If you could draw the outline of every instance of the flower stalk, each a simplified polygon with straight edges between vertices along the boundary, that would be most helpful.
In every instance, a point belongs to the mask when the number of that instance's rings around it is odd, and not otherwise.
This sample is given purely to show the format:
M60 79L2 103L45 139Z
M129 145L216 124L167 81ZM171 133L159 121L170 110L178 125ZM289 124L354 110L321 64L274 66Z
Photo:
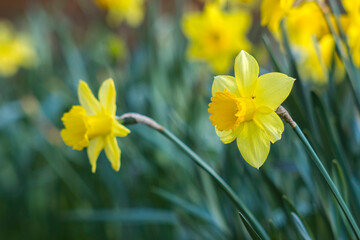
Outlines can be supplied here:
M326 169L319 158L307 139L300 128L292 119L290 115L285 108L280 105L276 112L281 118L291 126L294 131L306 148L316 166L320 172L335 198L340 207L350 224L355 234L357 239L360 239L360 231L358 226L348 207L336 186L332 180Z
M220 187L228 196L238 209L243 217L261 239L269 240L270 238L258 221L246 207L242 201L238 197L232 188L218 175L213 168L209 165L199 156L171 132L156 122L152 119L146 116L136 113L126 113L119 117L115 117L124 125L135 124L142 124L147 126L159 132L175 144L181 149L201 168L211 176Z

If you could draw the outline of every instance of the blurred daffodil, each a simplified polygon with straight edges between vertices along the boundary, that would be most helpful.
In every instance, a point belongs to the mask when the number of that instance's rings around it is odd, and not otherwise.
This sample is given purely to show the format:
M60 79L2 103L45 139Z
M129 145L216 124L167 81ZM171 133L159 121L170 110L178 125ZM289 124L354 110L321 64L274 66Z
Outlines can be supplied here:
M107 19L110 25L115 26L120 25L125 20L130 26L135 27L139 25L143 21L144 15L144 0L95 0L98 6L108 11Z
M213 69L217 73L223 73L227 72L236 53L243 49L249 49L251 46L245 35L250 27L251 21L250 17L247 13L239 11L227 12L223 11L217 4L207 4L203 12L201 13L188 13L183 17L182 24L183 32L190 41L190 45L187 51L187 55L189 59L209 62Z
M240 5L244 7L245 6L251 6L255 5L258 1L259 0L205 0L206 2L211 3L216 3L220 5L221 6L227 6L225 5L230 4L231 7L235 6L235 7Z
M348 43L350 47L352 54L353 59L356 66L360 67L360 0L343 0L342 2L347 14L342 16L341 18L341 22L344 29L346 33L348 39Z
M270 142L273 143L281 139L281 135L284 130L284 126L278 115L274 112L279 105L287 98L291 91L295 79L281 73L271 73L265 74L259 77L259 67L257 61L245 51L241 51L235 60L235 77L229 76L216 76L213 83L212 90L212 96L208 111L211 114L209 118L222 142L226 144L231 142L237 139L237 145L244 159L253 167L258 168L262 166L268 155L270 148Z
M7 77L14 75L20 67L31 67L35 65L37 61L37 57L29 39L25 35L14 32L10 23L4 21L0 21L0 75Z
M64 114L61 120L63 121L65 128L61 131L61 135L65 143L70 146L75 150L81 150L86 147L90 163L92 167L92 172L96 172L96 165L97 159L101 151L104 149L107 157L111 163L113 169L117 171L120 169L120 156L121 152L117 142L116 137L124 137L130 133L130 130L123 126L115 119L116 107L116 92L112 78L103 82L99 90L99 100L96 99L85 81L80 81L78 89L78 94L80 105L73 106L70 111Z
M313 1L306 1L297 6L292 8L286 18L286 28L288 32L290 43L295 54L297 63L300 70L300 73L304 79L309 80L320 85L327 83L328 79L328 71L335 56L335 43L325 18L319 5ZM337 65L336 68L340 68Z
M276 1L277 5L282 5L283 14L278 14L278 18L270 20L265 20L276 16L271 15L268 10L275 2L271 0L262 2L262 23L268 26L270 31L280 40L282 40L279 33L280 21L283 17L285 19L284 26L287 32L290 46L296 61L301 77L306 80L309 80L316 84L321 85L327 83L328 77L328 70L335 57L336 58L334 40L329 29L325 18L319 5L314 1L304 1L294 5L294 1ZM336 66L337 70L341 68L340 66ZM339 65L339 60L335 63Z
M314 40L313 44L305 47L300 46L294 47L294 51L297 51L297 56L302 56L298 58L297 64L301 70L300 75L305 79L311 79L315 83L319 85L327 84L328 80L328 72L333 60L335 56L335 42L331 34L324 35L319 41ZM338 62L335 63L339 64Z
M261 25L266 26L272 31L276 33L280 32L279 31L280 22L283 18L283 17L287 15L291 8L294 3L295 0L263 0L261 6Z
M313 45L313 38L319 40L324 36L330 33L327 23L321 9L317 3L313 1L307 1L297 6L292 8L286 18L286 28L288 32L290 41L293 44L304 46L309 46Z

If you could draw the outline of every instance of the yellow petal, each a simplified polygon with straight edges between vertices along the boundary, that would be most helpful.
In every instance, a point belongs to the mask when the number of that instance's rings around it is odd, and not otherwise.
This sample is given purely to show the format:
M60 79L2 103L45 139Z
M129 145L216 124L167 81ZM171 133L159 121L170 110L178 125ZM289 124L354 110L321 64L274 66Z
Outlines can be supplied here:
M240 124L238 128L234 130L220 131L215 128L216 133L220 138L221 141L225 144L227 144L233 142L238 135L241 131L244 125L245 124Z
M229 92L238 96L240 96L239 93L235 78L231 76L221 75L214 77L214 81L212 87L212 95L215 96L215 94L217 91L224 92L224 91L226 88Z
M116 171L118 171L120 168L120 156L121 152L118 146L118 144L115 136L108 135L106 139L105 148L105 153L112 166L112 168Z
M254 101L257 107L261 107L264 106L269 108L273 111L288 97L290 93L294 83L295 79L288 76L284 74L275 72L271 73L265 74L259 77L258 82L256 88L254 92Z
M107 79L107 80L103 82L99 90L99 99L102 106L113 116L115 115L116 111L116 92L113 80L111 79Z
M266 159L269 153L270 147L270 141L265 131L257 126L253 121L243 123L244 126L237 139L237 145L244 160L257 169L262 166Z
M113 128L112 133L114 136L123 137L127 136L130 132L130 130L121 124L116 120L114 120L113 123Z
M273 143L281 139L281 135L284 130L284 126L282 121L278 115L274 112L269 113L271 114L266 114L258 112L256 112L253 119L256 124L264 130L267 134L271 142Z
M100 153L104 147L104 138L102 137L97 137L91 140L87 149L87 153L89 158L90 163L92 167L92 172L95 173L96 169L96 164L98 157Z
M243 50L238 54L238 55L235 60L235 76L237 84L241 97L251 97L254 91L258 77L259 71L259 67L257 61L249 54Z
M97 99L94 96L87 83L81 80L78 87L78 91L79 101L82 106L85 110L88 116L89 115L94 115L100 112L101 112L101 106Z

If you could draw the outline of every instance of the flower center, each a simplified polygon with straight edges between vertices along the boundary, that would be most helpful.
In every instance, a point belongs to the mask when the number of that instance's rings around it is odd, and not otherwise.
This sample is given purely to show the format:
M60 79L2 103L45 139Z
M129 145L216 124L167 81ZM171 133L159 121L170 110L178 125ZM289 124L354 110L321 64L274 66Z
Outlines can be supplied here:
M89 140L96 137L100 136L104 136L110 133L112 128L112 119L110 115L105 112L94 116L87 116L85 109L81 106L73 106L69 112L65 113L61 120L64 122L65 128L61 131L61 135L64 141L67 145L71 146L76 150L81 150L89 145Z
M228 46L228 38L225 32L215 27L213 29L209 29L207 33L205 38L206 44L205 44L208 51L213 51L217 52L224 49Z
M211 114L209 118L212 122L213 126L216 126L217 130L222 131L230 130L230 129L234 130L238 127L240 123L252 120L256 107L252 99L250 98L246 98L238 97L234 94L230 93L226 88L223 92L217 91L211 99L209 106L208 112Z

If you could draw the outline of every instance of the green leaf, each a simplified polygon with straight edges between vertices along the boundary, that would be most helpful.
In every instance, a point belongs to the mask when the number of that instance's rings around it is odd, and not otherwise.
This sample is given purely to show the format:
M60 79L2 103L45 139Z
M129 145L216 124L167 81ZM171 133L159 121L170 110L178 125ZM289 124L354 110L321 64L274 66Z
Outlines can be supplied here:
M241 213L239 211L239 215L244 225L252 239L257 240L261 240L261 238L254 230L244 217L243 217Z
M302 221L296 213L292 212L291 213L292 219L296 227L296 228L304 240L310 240L312 239L307 231L307 230L304 225Z
M309 237L309 239L314 239L313 235L310 228L309 227L306 223L302 216L301 215L297 210L293 203L289 200L287 196L283 196L283 198L286 208L293 220L294 220L294 216L293 215L295 214L297 218L298 218L301 223L301 226L305 229L307 234ZM298 223L294 221L295 225L298 229L299 231L299 228Z

